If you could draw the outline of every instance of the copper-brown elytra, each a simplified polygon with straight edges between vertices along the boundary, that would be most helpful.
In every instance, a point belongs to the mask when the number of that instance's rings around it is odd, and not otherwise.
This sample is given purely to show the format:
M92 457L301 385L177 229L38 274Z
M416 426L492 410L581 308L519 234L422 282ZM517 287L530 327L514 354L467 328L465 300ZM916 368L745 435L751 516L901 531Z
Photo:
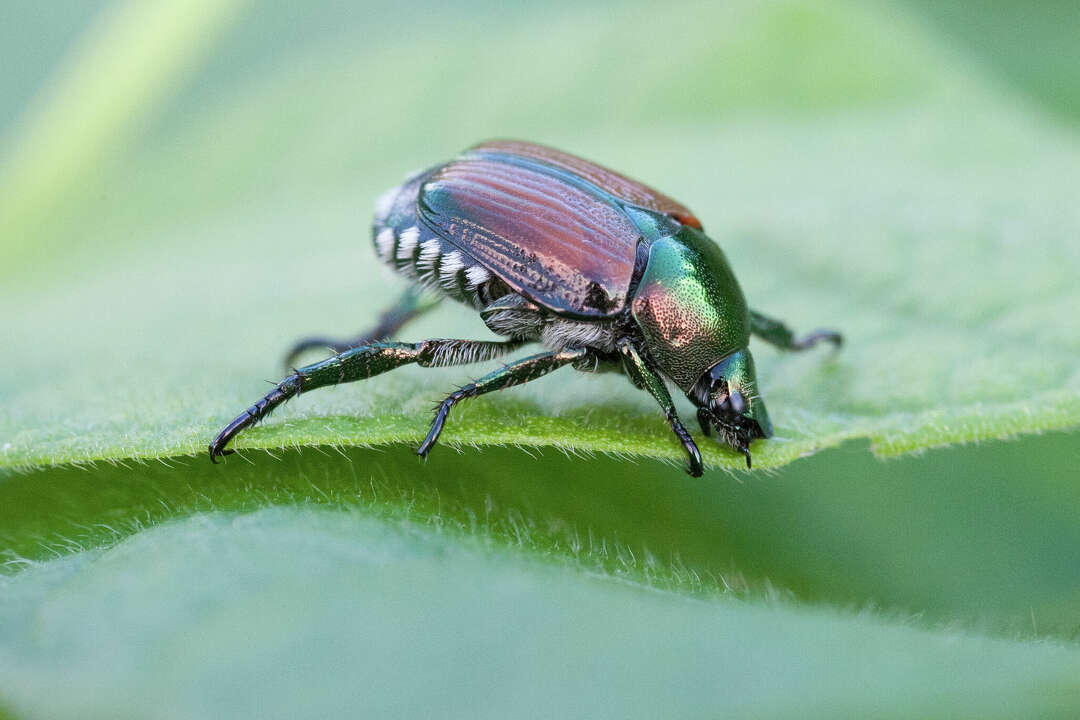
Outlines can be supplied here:
M515 361L451 393L440 405L419 453L425 457L438 438L451 408L459 401L536 379L567 364L586 372L610 370L625 373L635 387L651 393L689 457L688 473L699 477L703 469L699 450L678 416L665 381L676 385L694 403L703 433L715 428L721 440L751 462L750 442L772 436L772 425L758 389L749 343L751 333L785 350L804 350L823 340L841 344L837 331L819 331L798 339L785 325L749 309L734 274L719 246L704 234L701 221L682 204L638 182L581 158L529 142L501 140L478 144L451 161L413 175L378 199L373 227L374 246L379 259L413 282L413 286L380 320L375 329L349 341L310 337L297 343L288 356L319 345L333 348L334 356L294 371L263 398L235 418L209 445L211 459L229 454L228 442L293 396L324 386L365 379L412 362L428 368L486 361L531 343L540 343L545 351ZM436 339L410 343L388 341L405 323L433 305L424 289L452 298L478 311L485 324L505 341Z

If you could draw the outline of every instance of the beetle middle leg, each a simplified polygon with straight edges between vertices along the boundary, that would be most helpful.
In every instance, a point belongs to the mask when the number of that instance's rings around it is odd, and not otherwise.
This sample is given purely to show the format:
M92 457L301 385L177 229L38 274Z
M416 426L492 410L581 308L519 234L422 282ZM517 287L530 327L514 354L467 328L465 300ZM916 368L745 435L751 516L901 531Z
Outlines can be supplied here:
M393 337L404 325L437 305L440 298L427 295L419 288L410 287L402 294L394 305L381 314L375 327L350 339L331 338L323 336L312 336L299 339L286 353L285 364L288 368L300 354L311 349L329 349L336 353L342 353L352 348Z
M820 329L802 337L797 337L784 323L757 312L750 310L751 333L782 350L791 351L800 351L809 349L822 341L828 341L838 348L843 342L843 337L839 332L825 329Z
M538 379L556 369L581 360L590 355L591 351L584 348L571 348L560 351L550 351L523 358L489 374L451 393L439 406L427 436L417 451L420 456L426 457L438 439L451 408L460 401Z
M305 392L322 387L365 379L414 362L424 367L436 367L467 364L489 360L520 347L524 341L480 341L445 339L424 341L416 343L373 343L352 348L320 362L300 368L276 385L274 389L230 422L209 446L211 459L233 453L225 447L239 433L257 423L286 401Z

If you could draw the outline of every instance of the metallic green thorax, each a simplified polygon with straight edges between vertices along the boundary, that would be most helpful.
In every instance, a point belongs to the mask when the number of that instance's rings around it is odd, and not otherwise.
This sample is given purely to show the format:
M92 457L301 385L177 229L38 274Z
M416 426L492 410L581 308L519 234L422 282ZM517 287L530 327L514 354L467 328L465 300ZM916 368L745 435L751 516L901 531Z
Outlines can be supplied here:
M675 236L653 241L647 266L632 302L632 312L645 337L650 354L668 377L688 393L703 374L727 356L748 346L750 333L750 317L745 299L732 270L720 248L701 232L684 225Z

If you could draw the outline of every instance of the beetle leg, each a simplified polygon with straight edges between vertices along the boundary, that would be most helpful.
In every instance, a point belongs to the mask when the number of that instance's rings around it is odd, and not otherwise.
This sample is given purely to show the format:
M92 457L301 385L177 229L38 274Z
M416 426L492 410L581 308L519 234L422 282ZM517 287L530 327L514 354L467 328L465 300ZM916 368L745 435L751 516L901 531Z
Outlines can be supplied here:
M581 348L545 352L527 357L507 365L451 393L439 406L427 436L417 451L420 456L426 457L438 439L451 408L462 400L535 380L565 365L579 361L591 353L588 349Z
M286 401L304 392L326 386L366 379L405 365L415 363L425 367L460 365L489 360L522 346L522 341L428 340L417 343L373 343L352 348L320 362L300 368L278 383L273 390L229 423L209 446L211 460L233 453L225 447L239 433L257 423Z
M540 337L544 326L545 316L539 307L516 293L510 293L492 302L480 311L481 320L496 334L511 337Z
M708 412L705 408L698 408L697 413L697 418L702 431L705 436L711 436L710 418Z
M352 348L378 341L389 339L410 321L437 305L440 297L427 294L415 287L410 287L401 296L395 304L381 314L375 327L350 339L338 339L321 336L311 336L300 339L286 352L285 363L286 367L291 366L298 355L313 348L328 349L340 354Z
M641 354L628 338L622 338L615 344L623 358L624 369L634 384L647 390L660 405L671 428L687 452L689 463L687 471L693 477L700 477L703 473L703 465L700 453L694 441L679 419L674 403L661 376Z
M751 324L751 332L771 344L783 350L790 351L798 351L807 350L823 340L833 343L837 347L841 346L843 342L842 336L838 331L820 329L800 338L796 338L795 334L783 323L751 310L750 314Z

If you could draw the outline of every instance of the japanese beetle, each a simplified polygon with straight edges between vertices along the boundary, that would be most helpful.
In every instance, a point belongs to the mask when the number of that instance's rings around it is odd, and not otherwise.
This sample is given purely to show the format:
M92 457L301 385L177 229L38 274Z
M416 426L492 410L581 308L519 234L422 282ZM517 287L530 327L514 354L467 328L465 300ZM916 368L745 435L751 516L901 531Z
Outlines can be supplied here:
M748 345L751 333L785 350L804 350L825 339L839 346L841 335L824 329L799 339L783 324L751 310L721 249L703 233L701 221L683 205L644 185L589 161L530 142L499 140L475 145L453 160L411 176L377 200L373 229L375 251L381 260L414 284L373 330L349 341L310 337L296 344L288 357L315 346L329 346L334 356L292 372L261 400L234 419L209 446L211 459L234 452L225 448L231 439L287 400L311 389L368 378L412 362L427 367L458 365L493 359L528 343L540 342L547 350L509 364L451 393L441 404L418 453L425 457L437 440L451 408L462 400L530 381L568 364L582 371L614 370L626 374L635 386L652 394L689 457L688 474L702 475L700 451L678 417L664 378L676 385L697 408L697 420L706 436L714 428L722 441L751 461L750 442L772 436L773 428L760 394ZM433 305L423 288L470 305L503 341L440 339L409 343L385 341L410 320Z

